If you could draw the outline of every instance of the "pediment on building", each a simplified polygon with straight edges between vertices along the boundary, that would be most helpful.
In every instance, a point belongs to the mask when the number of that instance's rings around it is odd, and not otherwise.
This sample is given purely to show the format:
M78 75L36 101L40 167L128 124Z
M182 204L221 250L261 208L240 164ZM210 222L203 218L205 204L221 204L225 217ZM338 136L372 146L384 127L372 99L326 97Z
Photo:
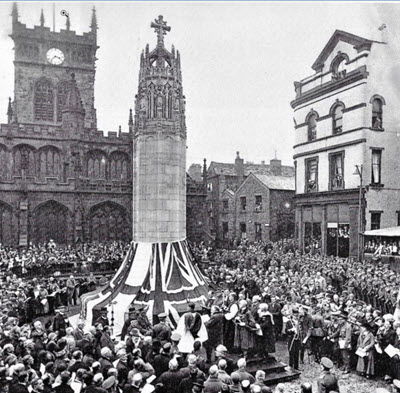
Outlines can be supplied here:
M334 50L337 45L340 41L350 44L358 52L366 50L370 50L372 43L376 42L344 31L336 30L331 37L315 61L311 68L317 72L321 71L323 67L325 62Z

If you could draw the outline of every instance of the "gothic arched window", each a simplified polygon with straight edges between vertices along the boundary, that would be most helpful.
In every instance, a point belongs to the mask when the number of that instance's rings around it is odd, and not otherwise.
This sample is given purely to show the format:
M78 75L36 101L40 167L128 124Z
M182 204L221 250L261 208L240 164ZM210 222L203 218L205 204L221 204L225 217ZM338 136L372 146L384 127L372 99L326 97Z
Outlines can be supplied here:
M128 168L129 162L128 157L125 153L121 152L113 152L110 156L110 179L113 180L119 181L123 180L128 180Z
M53 85L48 79L42 78L35 82L34 105L34 120L53 121L54 119L54 98Z
M338 103L333 107L332 114L332 122L333 134L338 134L342 132L343 128L343 114L344 106L342 103Z
M87 175L90 179L95 180L106 180L106 172L107 160L105 152L99 151L92 151L88 153L87 158Z
M58 84L57 89L57 103L56 101L57 107L57 122L61 122L62 118L62 112L64 108L68 92L69 85L69 81L63 81Z
M7 148L3 145L0 145L0 180L5 179L7 178L8 160L7 152Z
M14 147L13 154L13 171L14 175L21 176L24 172L25 176L35 176L35 150L32 146L26 145L19 145Z
M314 112L312 112L308 115L307 120L307 127L308 137L308 141L312 141L316 139L317 123L318 114Z
M61 163L60 153L58 149L52 146L48 146L39 150L38 159L38 166L40 177L43 178L47 176L50 177L59 177L61 171L60 167Z

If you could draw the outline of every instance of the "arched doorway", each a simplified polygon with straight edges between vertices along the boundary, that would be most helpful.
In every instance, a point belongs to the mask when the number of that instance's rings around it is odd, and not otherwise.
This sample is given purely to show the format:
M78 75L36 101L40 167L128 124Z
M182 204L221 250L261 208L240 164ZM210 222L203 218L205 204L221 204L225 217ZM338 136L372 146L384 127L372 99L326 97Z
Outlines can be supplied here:
M0 201L0 244L7 246L12 245L13 241L12 217L12 209L9 205L5 203Z
M124 207L116 203L109 201L93 206L90 210L89 215L89 235L91 241L102 241L121 240L128 241L131 237L131 224L128 212Z
M30 239L34 244L47 242L52 239L58 244L66 244L68 241L69 227L70 217L68 208L60 203L52 200L50 200L40 205L34 210L32 220L32 230L30 234Z

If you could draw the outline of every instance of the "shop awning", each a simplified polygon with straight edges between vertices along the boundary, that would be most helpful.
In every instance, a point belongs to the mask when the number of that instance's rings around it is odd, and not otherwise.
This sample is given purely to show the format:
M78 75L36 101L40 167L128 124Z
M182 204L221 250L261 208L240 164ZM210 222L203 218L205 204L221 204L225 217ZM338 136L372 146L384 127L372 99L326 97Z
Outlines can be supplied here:
M400 237L400 226L395 226L397 227L393 227L380 229L365 231L364 234L366 236L371 236L390 237Z

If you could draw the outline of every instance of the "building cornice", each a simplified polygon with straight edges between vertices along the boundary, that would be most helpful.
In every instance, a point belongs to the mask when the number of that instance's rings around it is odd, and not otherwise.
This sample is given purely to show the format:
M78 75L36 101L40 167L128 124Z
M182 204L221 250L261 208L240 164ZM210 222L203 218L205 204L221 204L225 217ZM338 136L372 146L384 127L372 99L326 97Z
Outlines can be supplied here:
M313 88L301 95L290 103L293 109L298 106L311 100L321 96L329 93L343 87L351 84L368 77L368 73L365 65L364 65L348 73L344 78L336 80L332 80L314 88Z
M341 135L345 135L354 132L359 131L365 129L370 129L367 127L359 127L357 128L356 128L344 131L341 133L336 134L332 134L327 136L316 139L312 141L303 142L295 145L292 147L295 149L298 147L308 145L321 141L336 137L340 137Z
M326 191L311 193L294 194L295 204L297 206L325 205L329 204L342 202L358 204L359 190L358 188L353 188L351 189L338 190L330 191Z
M327 146L322 148L311 150L306 151L306 152L295 154L292 159L296 159L305 156L313 155L318 153L327 151L340 148L354 145L366 142L366 138L361 138L355 140L338 144L334 145Z

